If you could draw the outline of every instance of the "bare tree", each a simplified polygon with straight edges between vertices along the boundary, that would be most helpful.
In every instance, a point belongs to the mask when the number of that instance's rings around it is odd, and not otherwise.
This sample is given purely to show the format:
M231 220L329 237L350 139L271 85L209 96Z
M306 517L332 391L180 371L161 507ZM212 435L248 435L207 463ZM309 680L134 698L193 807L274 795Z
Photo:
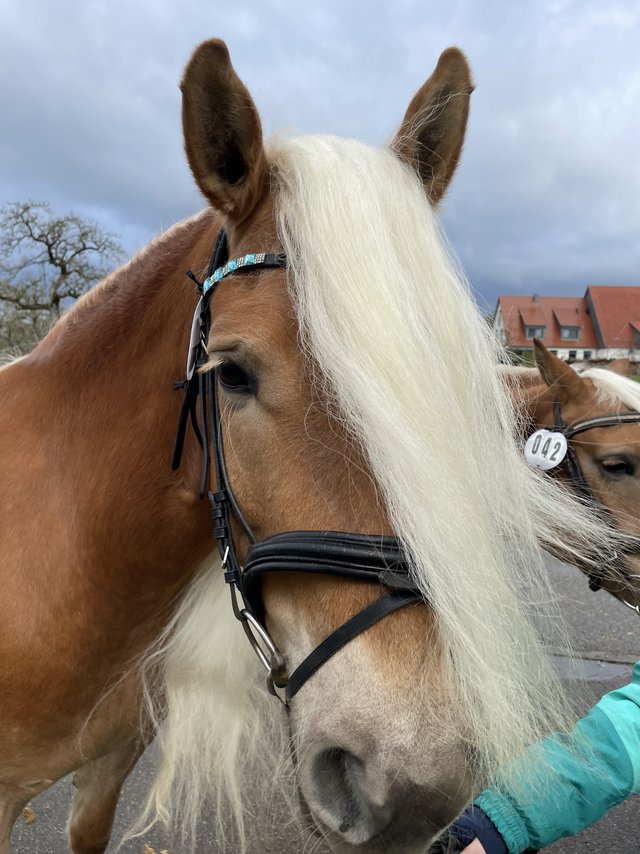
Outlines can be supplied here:
M53 214L49 205L41 202L28 201L11 203L0 208L0 347L9 347L24 351L29 349L44 335L66 307L107 274L123 255L122 249L113 236L92 221L71 214L59 217Z

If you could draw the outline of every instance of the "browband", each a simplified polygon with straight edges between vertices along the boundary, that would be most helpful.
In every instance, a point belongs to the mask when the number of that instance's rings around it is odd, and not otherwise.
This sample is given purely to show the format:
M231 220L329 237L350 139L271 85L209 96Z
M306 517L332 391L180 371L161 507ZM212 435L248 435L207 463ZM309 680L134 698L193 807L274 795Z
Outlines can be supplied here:
M631 411L624 413L615 413L582 420L562 428L561 431L567 439L585 431L602 427L617 426L629 423L636 423L640 422L640 412Z
M204 296L224 278L231 274L248 267L273 268L284 268L288 265L285 253L250 253L231 260L222 266L216 268L211 275L208 275L202 285L202 290Z

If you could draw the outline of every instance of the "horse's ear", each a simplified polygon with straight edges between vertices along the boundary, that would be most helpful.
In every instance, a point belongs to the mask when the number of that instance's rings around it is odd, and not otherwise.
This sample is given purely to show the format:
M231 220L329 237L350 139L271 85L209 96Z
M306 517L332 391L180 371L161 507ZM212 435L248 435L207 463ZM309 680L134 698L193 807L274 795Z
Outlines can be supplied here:
M534 350L536 363L543 380L552 390L559 401L564 402L584 394L586 382L570 366L557 356L551 353L539 339L534 338Z
M266 157L263 149L261 123L253 100L233 69L225 42L214 39L203 43L196 49L187 66L181 83L183 132L188 161L199 188L215 207L235 221L241 221L247 217L266 190L268 173Z
M608 370L626 378L631 376L631 363L629 358L621 358L610 362L607 366Z
M430 200L434 205L440 201L448 186L458 163L464 139L468 117L470 96L474 88L468 63L463 53L458 48L452 47L443 52L432 75L418 91L410 103L399 131L392 145L399 156L417 170Z

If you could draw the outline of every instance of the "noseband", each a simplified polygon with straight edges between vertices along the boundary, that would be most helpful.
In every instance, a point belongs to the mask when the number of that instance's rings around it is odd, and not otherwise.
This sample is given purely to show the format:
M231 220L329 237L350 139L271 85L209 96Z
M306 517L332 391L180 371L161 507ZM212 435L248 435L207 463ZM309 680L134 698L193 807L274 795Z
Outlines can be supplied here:
M268 689L287 705L307 680L328 660L352 639L386 616L406 605L424 600L422 594L410 578L408 564L397 537L326 531L297 531L280 533L258 542L235 497L226 468L219 408L216 369L202 372L207 356L206 348L211 322L211 301L217 285L223 279L247 268L275 269L287 267L286 254L253 253L229 261L226 233L221 230L216 241L205 281L200 284L191 272L187 274L197 285L200 298L193 318L185 381L177 385L186 392L180 415L173 460L173 470L179 467L187 425L190 419L203 451L201 495L206 489L209 466L209 435L212 439L216 492L208 491L214 525L213 536L218 545L225 580L230 587L233 610L267 673ZM363 609L327 637L288 675L284 659L265 629L265 611L261 593L261 581L267 574L289 572L331 575L378 583L390 591ZM231 527L232 516L242 528L250 545L243 565L239 561ZM276 689L285 689L283 698Z
M570 441L576 435L595 428L612 427L630 423L640 423L640 412L613 413L577 421L568 426L563 421L560 401L554 400L553 405L554 426L548 429L563 434L567 441L567 454L560 465L564 465L571 488L582 498L596 508L603 517L611 521L611 512L596 497L588 483L576 452ZM596 591L600 589L606 574L612 569L617 570L626 582L630 584L631 576L624 564L624 556L640 554L640 537L630 537L623 543L618 545L612 559L604 562L589 570L587 574L590 589ZM640 608L623 600L624 604L640 613Z

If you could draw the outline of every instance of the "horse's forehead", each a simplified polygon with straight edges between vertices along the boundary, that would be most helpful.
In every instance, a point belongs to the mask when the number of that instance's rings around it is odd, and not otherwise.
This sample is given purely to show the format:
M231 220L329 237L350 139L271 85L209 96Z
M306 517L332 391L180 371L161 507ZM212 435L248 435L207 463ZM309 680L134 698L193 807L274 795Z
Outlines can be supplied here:
M563 405L563 417L565 410L568 417L570 413L574 420L578 418L589 417L611 410L611 404L607 404L606 401L601 401L599 392L592 380L583 377L583 384L581 387L579 395L573 394ZM553 391L553 387L550 388L551 397L554 397Z
M572 398L567 405L571 407L577 418L586 418L595 417L613 412L622 411L628 411L629 408L619 401L614 400L602 392L591 378L587 377L583 377L583 392L578 396Z
M243 341L258 359L271 359L276 356L290 360L299 357L298 334L298 325L284 279L284 274L280 269L255 274L231 276L223 281L214 297L212 333L216 339L232 338Z
M570 424L587 419L596 418L614 413L631 411L630 407L621 402L602 394L596 383L590 377L582 377L585 383L583 394L570 400L562 408L562 417L566 424ZM620 445L638 442L638 424L632 423L612 426L595 427L583 438L582 433L575 436L576 443L582 443L594 447Z

